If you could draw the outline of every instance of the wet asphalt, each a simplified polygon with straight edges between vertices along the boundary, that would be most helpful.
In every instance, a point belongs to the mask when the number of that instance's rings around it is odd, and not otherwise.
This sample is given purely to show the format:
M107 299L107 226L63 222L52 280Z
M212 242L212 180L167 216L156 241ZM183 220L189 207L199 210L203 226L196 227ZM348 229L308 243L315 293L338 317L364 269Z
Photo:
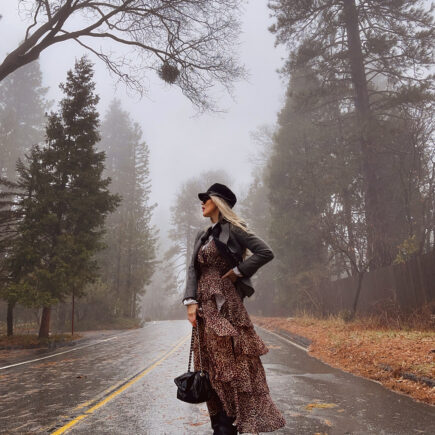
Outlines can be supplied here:
M33 358L48 358L0 370L0 434L50 433L89 434L212 434L206 404L191 405L177 400L174 378L187 370L191 326L187 320L149 322L141 329L124 332L107 332L102 336L70 348L63 348ZM377 383L334 369L310 356L301 348L293 345L286 339L256 326L257 331L269 348L269 352L261 357L273 399L286 418L287 426L273 433L302 435L363 434L392 435L435 434L435 407L416 402L405 396L389 391Z

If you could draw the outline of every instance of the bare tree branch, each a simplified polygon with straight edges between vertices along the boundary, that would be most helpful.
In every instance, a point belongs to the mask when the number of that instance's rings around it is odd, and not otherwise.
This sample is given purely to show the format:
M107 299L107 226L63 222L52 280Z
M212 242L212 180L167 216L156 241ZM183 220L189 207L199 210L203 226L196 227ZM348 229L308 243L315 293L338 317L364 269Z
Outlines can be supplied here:
M6 56L0 66L0 81L19 68L37 59L45 48L70 40L78 43L101 59L112 73L128 86L143 93L145 71L157 71L164 80L179 86L184 94L201 110L213 108L213 103L208 94L210 88L218 83L230 91L235 81L245 77L245 71L239 64L234 51L239 33L239 24L238 16L242 0L104 0L17 0L31 22L27 28L22 43ZM104 50L108 45L98 49L93 46L92 40L104 40L103 45L112 42L111 49ZM163 71L164 67L173 74L167 77ZM126 52L122 47L131 47L131 51ZM119 53L113 53L113 43ZM83 43L83 38L89 39Z

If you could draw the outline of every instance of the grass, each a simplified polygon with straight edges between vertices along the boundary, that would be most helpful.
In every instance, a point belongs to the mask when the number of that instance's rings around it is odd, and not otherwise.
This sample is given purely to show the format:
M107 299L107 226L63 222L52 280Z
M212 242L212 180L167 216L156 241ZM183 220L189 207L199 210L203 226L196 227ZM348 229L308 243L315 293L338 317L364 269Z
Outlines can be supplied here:
M109 321L103 322L98 322L90 320L84 320L77 324L77 330L83 331L90 330L95 330L118 329L122 330L125 329L134 329L143 326L142 320L138 319L120 317Z
M31 322L20 322L14 323L14 327L13 328L14 334L32 334L37 333L39 329L39 325L37 322L33 321ZM6 323L7 322L0 322L0 336L2 335L6 335L7 328Z
M27 334L19 334L11 336L0 335L0 348L27 348L42 347L47 346L49 342L55 343L62 342L66 342L78 339L82 336L75 333L73 337L71 334L58 334L50 335L49 339L43 338L40 339L37 335Z
M310 354L333 366L355 374L377 380L384 384L388 388L405 393L417 400L428 403L435 404L435 389L423 383L402 378L404 374L410 374L435 380L435 331L431 323L431 317L419 321L415 317L408 323L402 318L399 328L396 321L389 324L374 317L359 317L352 321L346 321L340 316L330 316L326 318L319 318L307 313L301 313L292 318L278 317L266 317L252 316L252 320L259 325L272 330L286 330L290 332L310 339L312 343L309 349Z

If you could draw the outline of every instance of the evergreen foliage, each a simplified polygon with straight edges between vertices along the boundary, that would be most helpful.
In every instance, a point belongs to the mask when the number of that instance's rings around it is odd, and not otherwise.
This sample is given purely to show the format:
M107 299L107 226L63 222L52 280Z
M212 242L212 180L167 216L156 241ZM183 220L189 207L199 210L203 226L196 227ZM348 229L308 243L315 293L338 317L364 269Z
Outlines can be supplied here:
M23 158L25 153L32 144L40 143L43 139L45 119L45 112L49 106L45 98L48 88L42 87L42 75L40 69L39 62L35 61L18 70L0 82L0 175L11 181L17 178L16 165L18 158Z
M22 158L31 145L42 141L45 119L45 110L49 107L45 98L48 88L42 87L42 75L40 69L39 62L35 61L10 75L0 83L0 189L1 201L0 248L0 263L1 275L0 294L1 298L7 301L7 335L13 335L13 312L19 296L10 290L6 284L10 277L5 259L10 253L12 241L16 234L16 225L18 218L17 210L13 208L15 204L15 194L17 187L13 184L18 175L16 168L17 159Z
M121 109L119 100L113 100L102 125L102 140L100 145L107 155L107 164L106 173L112 179L111 190L123 197L120 205L107 221L107 233L105 239L107 247L100 255L99 260L103 270L103 279L108 288L107 297L112 300L113 315L134 318L138 316L139 296L144 294L156 267L156 248L158 232L155 226L151 225L152 213L157 204L150 204L151 184L149 165L149 148L142 138L143 134L138 124L132 122L128 113Z
M409 10L409 23L396 24L413 2L400 2L398 11L391 11L393 18L389 21L391 44L386 51L376 50L366 41L368 22L388 25L379 14L393 7L392 2L379 2L367 12L368 2L358 2L357 9L361 31L363 59L368 66L365 77L369 106L364 109L353 68L355 49L348 40L350 29L342 1L300 2L278 2L273 2L277 23L273 28L280 42L292 43L289 62L283 72L290 75L285 105L278 117L278 123L263 179L267 187L270 207L270 238L276 252L278 292L276 300L285 304L289 310L308 307L320 312L322 282L356 275L360 286L365 271L402 260L405 245L407 258L433 249L434 231L434 169L432 76L427 73L427 50L432 42L427 39L432 18L421 11ZM421 37L421 51L413 58L404 45L405 38L414 49L413 33L416 41ZM407 62L414 62L420 66L414 76ZM418 20L427 31L420 33L414 25ZM306 31L300 41L295 37L305 24ZM407 239L413 241L412 250L408 249ZM353 306L358 303L359 286ZM391 59L391 53L397 54L397 58ZM379 69L375 75L371 67Z
M17 164L19 176L17 183L21 190L18 205L23 217L18 226L18 237L9 261L11 273L14 283L10 287L20 293L20 303L44 307L39 336L48 336L50 307L60 301L73 292L78 296L82 295L86 284L96 279L98 271L95 253L103 247L102 240L106 215L116 208L119 198L109 192L110 179L102 177L105 155L94 147L100 138L98 130L99 116L96 108L99 98L94 92L93 71L91 63L84 57L76 62L74 70L68 71L66 83L60 85L65 97L61 100L59 112L51 113L48 119L45 146L35 145L26 156L26 160Z
M372 268L391 264L395 256L396 246L405 238L401 226L396 221L395 216L402 218L403 214L397 214L399 198L396 188L395 163L391 156L400 152L397 148L391 154L391 145L397 143L397 139L403 137L403 124L408 123L407 132L418 122L418 116L422 109L426 117L433 106L433 74L429 71L433 61L432 54L434 45L433 6L428 9L422 0L343 1L339 0L302 1L270 0L269 5L276 19L271 29L276 35L278 43L286 44L289 48L290 55L284 71L290 74L306 65L313 71L319 82L314 94L304 95L302 99L305 103L312 104L311 98L324 97L318 100L325 108L333 113L338 110L342 118L354 118L354 141L358 144L359 160L367 235L367 251ZM406 157L409 161L412 150L408 149Z

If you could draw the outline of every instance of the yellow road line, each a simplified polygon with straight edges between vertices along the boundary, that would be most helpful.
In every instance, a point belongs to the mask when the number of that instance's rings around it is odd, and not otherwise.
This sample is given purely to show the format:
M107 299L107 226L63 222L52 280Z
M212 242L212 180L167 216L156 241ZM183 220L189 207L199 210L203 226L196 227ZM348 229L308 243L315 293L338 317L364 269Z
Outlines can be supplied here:
M191 332L175 344L173 348L165 353L150 366L135 376L129 381L114 391L106 397L98 402L82 414L76 417L72 420L63 426L52 433L52 435L59 435L65 433L69 429L76 425L80 421L87 417L121 393L143 377L164 361L191 337ZM92 401L89 401L82 405L84 406Z
M110 393L115 390L118 386L122 385L130 379L131 378L126 378L122 380L121 380L108 388L102 391L100 394L93 398L87 401L80 404L74 408L74 410L78 410L84 408L86 408L90 406L101 398L106 397L106 395Z

